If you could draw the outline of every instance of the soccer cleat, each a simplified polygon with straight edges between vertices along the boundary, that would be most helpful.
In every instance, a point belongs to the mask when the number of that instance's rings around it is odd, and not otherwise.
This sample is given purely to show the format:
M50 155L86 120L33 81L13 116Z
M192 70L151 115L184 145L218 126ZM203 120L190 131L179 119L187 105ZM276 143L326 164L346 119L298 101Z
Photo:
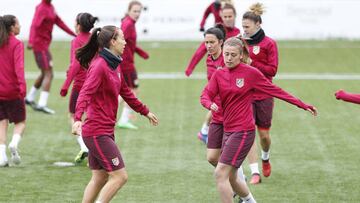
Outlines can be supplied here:
M256 173L252 174L252 175L251 179L249 183L254 185L257 184L261 183L261 178L260 174Z
M136 130L139 128L133 124L129 122L125 123L117 123L117 127L119 128L126 129Z
M45 106L41 107L43 106L36 106L34 109L34 110L42 112L48 114L52 114L50 115L55 114L55 111Z
M77 155L74 160L75 162L75 163L79 164L88 156L88 152L87 152L80 150L78 154Z
M8 161L0 161L0 167L8 167L9 166Z
M11 162L15 164L16 165L20 164L21 163L21 159L19 155L18 151L16 147L12 146L9 145L9 149L11 154Z
M271 173L271 165L269 160L264 161L263 159L262 162L262 170L264 177L269 177Z
M206 134L202 134L200 131L197 136L199 140L205 143L206 145L208 140L208 135Z
M37 106L36 102L34 101L30 101L25 98L25 104L30 106L31 108L35 110Z

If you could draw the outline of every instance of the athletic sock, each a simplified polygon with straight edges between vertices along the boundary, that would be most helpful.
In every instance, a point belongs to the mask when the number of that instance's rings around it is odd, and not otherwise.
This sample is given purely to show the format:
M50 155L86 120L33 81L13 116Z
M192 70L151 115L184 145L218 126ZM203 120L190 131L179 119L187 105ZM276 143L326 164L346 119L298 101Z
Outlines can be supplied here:
M250 191L249 194L245 197L241 197L241 199L242 199L244 203L256 203L256 201L252 195Z
M251 174L260 174L259 170L258 163L251 163L253 164L249 164L250 170L251 170Z
M266 151L261 150L261 154L262 160L266 161L269 160L270 156L270 149L268 152L264 152Z
M29 92L26 97L27 100L31 102L32 101L34 101L36 94L39 89L35 88L37 87L32 86Z
M0 157L1 157L3 161L8 161L6 153L6 145L4 144L0 144Z
M207 135L209 130L209 125L206 123L205 122L202 126L201 131L202 134Z
M77 141L82 151L87 152L88 152L88 149L85 144L82 138L82 136L77 136Z
M119 120L119 123L124 123L122 124L127 123L129 122L129 117L131 113L132 109L126 105L123 107L123 110L121 116Z
M9 142L9 146L13 147L18 148L18 145L21 139L21 135L19 134L14 134L10 143Z
M39 100L38 105L40 107L45 107L47 105L47 101L49 96L49 92L43 91L41 91Z
M242 166L241 165L238 169L238 176L240 180L245 182L245 175L244 175Z

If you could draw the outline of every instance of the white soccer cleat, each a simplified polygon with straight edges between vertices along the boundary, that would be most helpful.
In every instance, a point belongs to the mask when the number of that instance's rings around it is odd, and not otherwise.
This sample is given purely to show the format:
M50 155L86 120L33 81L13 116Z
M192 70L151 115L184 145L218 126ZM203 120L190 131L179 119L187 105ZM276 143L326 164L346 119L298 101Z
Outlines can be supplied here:
M15 164L16 165L20 164L21 163L21 159L18 152L16 147L12 146L9 145L9 149L11 154L11 162Z
M8 163L7 159L2 159L4 158L0 157L0 167L5 167L9 166Z

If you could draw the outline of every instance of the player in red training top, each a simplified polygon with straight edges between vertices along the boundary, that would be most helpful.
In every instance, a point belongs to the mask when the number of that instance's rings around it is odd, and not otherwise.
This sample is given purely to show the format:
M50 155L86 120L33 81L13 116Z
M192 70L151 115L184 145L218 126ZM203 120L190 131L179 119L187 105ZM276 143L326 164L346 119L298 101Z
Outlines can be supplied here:
M356 94L347 92L343 90L338 90L335 94L336 99L341 100L348 102L354 103L356 104L360 104L360 94Z
M148 108L138 100L126 84L120 70L121 55L124 50L125 43L123 32L118 28L114 26L105 26L103 27L94 29L87 44L78 50L76 56L82 66L88 69L87 77L81 90L77 101L74 119L75 121L72 132L77 135L81 134L86 145L89 150L88 158L89 162L89 166L92 171L92 177L85 189L82 202L95 202L97 197L97 202L110 202L117 192L126 182L128 176L119 150L115 142L114 129L118 106L118 96L120 95L136 112L140 113L148 118L151 124L157 125L158 121L156 116L150 112ZM82 116L86 111L86 119L82 123Z
M6 147L7 131L9 123L15 123L12 139L8 146L11 153L11 161L15 164L19 164L21 160L17 148L25 128L25 124L26 116L24 99L26 92L26 84L24 76L24 44L14 36L20 34L20 27L18 19L12 15L5 15L0 17L0 96L0 167L8 166L8 161L6 153Z
M223 21L223 24L225 28L226 32L226 37L228 38L236 36L241 33L239 28L235 27L236 10L234 6L230 4L226 4L222 7L220 15ZM185 76L190 76L194 70L196 66L205 55L207 51L204 42L203 44L202 42L193 55L185 71Z
M77 36L73 39L71 43L70 56L70 65L67 71L67 75L66 79L63 84L60 93L61 97L65 97L73 80L74 82L72 88L69 104L69 109L71 121L72 125L74 122L73 117L75 112L75 108L78 96L86 77L86 69L80 65L79 61L76 59L75 54L76 50L86 44L90 36L90 30L94 27L94 23L99 19L97 17L93 17L90 13L79 13L76 18L75 23L75 29ZM77 141L80 146L80 150L74 160L77 163L81 163L87 156L88 150L83 141L81 136L77 136Z
M136 45L137 41L137 35L136 31L135 24L138 20L140 16L142 8L142 4L138 1L131 1L129 4L127 14L123 19L121 25L121 30L123 31L125 39L127 44L124 51L123 57L123 61L121 64L121 70L124 76L124 78L128 86L131 88L135 95L139 94L138 93L138 85L139 87L137 71L135 67L134 56L135 52L144 59L149 59L149 54ZM132 110L128 105L124 103L124 105L121 116L117 124L118 128L133 129L137 129L137 127L129 121L131 114Z
M220 15L221 7L225 5L226 4L232 4L233 6L233 2L230 0L216 0L208 6L203 15L200 25L200 31L203 32L205 31L205 28L204 28L206 20L210 14L213 14L215 22L215 24L221 23L223 22L221 17Z
M234 7L230 4L225 4L223 8L222 9L221 16L223 20L223 24L225 29L226 35L225 33L226 38L232 37L237 35L241 33L239 29L235 27L235 23L236 11ZM195 68L196 66L206 53L207 51L206 47L204 42L202 42L199 47L194 54L185 72L186 76L190 76ZM200 132L202 137L206 138L208 133L209 127L209 123L210 115L209 113L207 118L203 124Z
M53 76L53 70L52 57L49 48L52 38L52 34L53 28L55 24L70 35L76 36L74 32L69 29L56 13L54 8L50 0L44 0L38 5L37 5L30 29L30 35L28 44L28 48L33 50L36 62L38 66L41 71L41 73L35 81L34 85L31 88L26 98L25 102L29 105L35 110L43 112L49 114L54 114L55 111L47 107L47 103L52 80ZM40 87L42 88L38 104L34 102L36 94Z
M261 16L264 11L262 4L256 3L251 6L249 11L248 11L243 15L242 24L244 32L244 36L249 47L250 57L252 61L250 65L256 68L271 82L273 77L276 75L278 66L278 52L276 42L265 34L261 27L262 21ZM270 132L274 103L273 97L262 92L256 91L254 97L253 107L254 111L255 122L259 136L260 136L262 165L262 174L266 177L270 176L271 172L271 167L269 159L270 157L270 146L271 142L269 130ZM254 143L248 155L248 160L252 175L250 182L252 184L257 184L261 182L261 178L258 165L258 157L256 143Z
M234 37L226 40L224 44L223 55L226 67L215 72L203 92L201 99L202 105L209 110L218 111L219 108L215 102L215 98L219 95L221 103L221 108L223 111L223 121L224 131L221 156L215 170L215 177L218 191L222 202L231 203L233 194L228 188L229 181L234 192L239 195L244 202L254 203L255 201L246 184L245 181L238 181L237 175L237 171L246 157L255 139L255 127L252 103L255 90L263 92L288 102L310 112L316 116L316 109L312 106L304 103L268 81L262 73L257 69L248 65L248 50L245 41Z

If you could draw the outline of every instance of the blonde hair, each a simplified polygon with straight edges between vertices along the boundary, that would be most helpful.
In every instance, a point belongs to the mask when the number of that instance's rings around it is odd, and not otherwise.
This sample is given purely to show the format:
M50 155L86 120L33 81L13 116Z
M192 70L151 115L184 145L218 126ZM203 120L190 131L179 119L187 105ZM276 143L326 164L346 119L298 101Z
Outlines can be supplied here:
M234 4L233 0L220 0L221 5L222 9L225 5L226 4L230 4L234 6Z
M256 3L252 5L251 5L249 9L243 16L243 20L246 19L248 19L254 21L255 23L259 22L261 25L262 21L261 16L265 11L264 7L262 3Z
M246 64L250 64L251 62L250 56L247 44L245 40L241 37L230 37L232 38L228 38L224 43L224 47L227 46L238 47L240 52L240 55L242 55L241 62Z

